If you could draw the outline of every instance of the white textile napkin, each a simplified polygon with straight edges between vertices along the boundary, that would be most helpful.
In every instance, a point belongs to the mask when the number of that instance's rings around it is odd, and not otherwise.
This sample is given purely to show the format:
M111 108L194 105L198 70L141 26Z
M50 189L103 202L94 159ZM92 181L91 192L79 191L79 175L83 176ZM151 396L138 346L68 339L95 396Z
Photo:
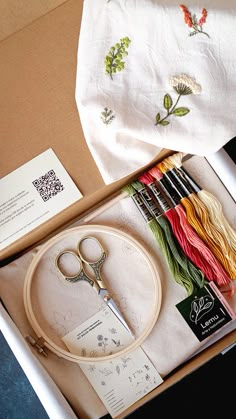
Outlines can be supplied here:
M236 130L236 85L235 81L236 49L233 40L236 34L236 5L234 0L217 1L207 0L200 4L189 0L185 6L171 0L84 0L78 51L78 61L76 83L76 101L86 141L105 182L110 183L131 173L152 160L162 148L204 156L214 153L235 136ZM110 72L111 67L117 72Z

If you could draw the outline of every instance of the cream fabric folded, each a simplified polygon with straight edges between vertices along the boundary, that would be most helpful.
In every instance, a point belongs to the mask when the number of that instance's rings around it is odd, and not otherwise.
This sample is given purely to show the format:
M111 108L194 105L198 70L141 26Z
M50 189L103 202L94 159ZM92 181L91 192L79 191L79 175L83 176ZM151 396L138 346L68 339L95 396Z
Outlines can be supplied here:
M154 0L84 0L82 19L78 51L78 61L76 81L76 101L86 141L105 182L109 183L123 177L151 161L162 148L204 156L214 153L235 136L236 130L236 86L235 81L236 49L233 42L236 34L236 6L234 0L218 1L205 0L201 5L189 0L186 7L171 0L160 1Z

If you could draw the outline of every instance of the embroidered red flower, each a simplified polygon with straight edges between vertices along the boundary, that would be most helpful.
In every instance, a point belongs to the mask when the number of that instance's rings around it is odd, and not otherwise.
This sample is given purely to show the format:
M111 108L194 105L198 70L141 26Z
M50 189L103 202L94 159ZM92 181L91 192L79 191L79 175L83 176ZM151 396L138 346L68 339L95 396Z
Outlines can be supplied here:
M202 15L198 22L198 26L202 27L201 26L206 22L207 12L207 11L204 7L202 10Z
M187 8L186 6L182 5L180 5L180 7L184 14L184 20L186 24L190 27L192 27L193 24L191 14Z
M206 22L207 14L208 14L206 9L204 7L202 10L200 19L197 19L196 14L192 14L186 6L181 4L180 9L182 10L184 17L184 21L186 25L194 30L189 33L189 36L192 36L201 33L209 37L210 39L210 37L207 33L203 31L202 27Z

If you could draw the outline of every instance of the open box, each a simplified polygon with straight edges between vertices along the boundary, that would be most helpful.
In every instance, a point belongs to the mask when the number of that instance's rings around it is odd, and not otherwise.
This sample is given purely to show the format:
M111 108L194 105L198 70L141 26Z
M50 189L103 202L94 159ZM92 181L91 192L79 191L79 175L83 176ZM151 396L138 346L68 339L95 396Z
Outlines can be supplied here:
M1 252L1 264L4 268L22 253L29 251L69 225L81 216L88 214L102 203L118 193L122 186L133 180L146 169L174 152L169 150L164 150L149 164L126 178L111 185L105 186L84 139L74 98L77 47L82 9L82 1L68 0L70 1L52 1L44 5L25 6L25 2L12 2L16 18L10 13L9 2L6 2L4 27L6 31L2 34L1 49L1 90L4 101L1 108L3 116L1 125L2 131L1 137L2 153L1 178L49 148L53 149L71 177L83 194L83 198L59 214ZM130 407L125 414L131 412L175 383L224 349L235 341L235 332L231 332L191 359L167 377L161 385ZM19 310L4 289L4 281L0 282L1 297L13 320L23 336L31 332L30 325L26 325L26 318L19 314ZM32 348L34 354L49 372L61 390L65 395L65 383L61 385L59 369L62 363L55 358L53 367L47 366L47 360L43 360ZM69 389L66 395L77 415L86 417L83 402L82 407L68 396Z

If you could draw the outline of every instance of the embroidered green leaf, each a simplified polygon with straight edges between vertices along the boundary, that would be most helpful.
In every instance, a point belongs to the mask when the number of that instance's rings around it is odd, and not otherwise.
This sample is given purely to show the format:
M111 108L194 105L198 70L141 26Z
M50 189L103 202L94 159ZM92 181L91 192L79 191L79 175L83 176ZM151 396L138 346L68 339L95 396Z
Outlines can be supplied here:
M160 120L160 113L157 113L156 118L156 123L157 125Z
M164 121L160 121L159 124L163 126L165 126L169 124L169 121L163 120Z
M171 96L169 94L165 94L163 102L164 108L168 110L170 109L173 103Z
M173 112L174 115L179 116L183 116L190 112L190 110L188 108L184 107L178 107L180 108L176 108Z
M186 107L177 107L182 96L193 94L198 94L201 90L201 86L196 83L195 79L188 76L184 74L180 74L179 76L174 76L170 78L170 84L178 94L178 96L174 102L170 94L165 94L163 98L163 105L165 109L165 113L163 116L158 112L155 117L155 126L159 125L166 126L170 124L169 118L173 115L180 117L187 115L190 111L190 109Z
M126 50L128 48L131 41L128 37L120 38L120 42L111 47L109 51L104 60L105 67L105 71L113 80L112 74L116 73L118 71L122 71L125 67L125 63L122 59L129 54Z

